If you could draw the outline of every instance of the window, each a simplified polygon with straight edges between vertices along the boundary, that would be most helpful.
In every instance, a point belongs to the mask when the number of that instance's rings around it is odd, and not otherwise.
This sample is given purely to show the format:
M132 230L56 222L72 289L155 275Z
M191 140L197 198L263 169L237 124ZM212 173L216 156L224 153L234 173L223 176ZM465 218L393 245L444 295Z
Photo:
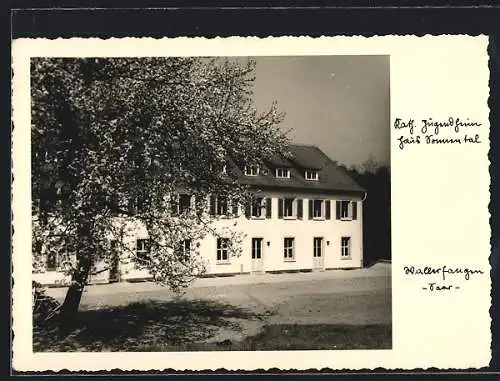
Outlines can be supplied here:
M322 218L323 216L323 200L313 200L313 218Z
M313 257L322 257L322 253L323 239L322 237L314 237L313 242Z
M136 256L139 261L148 261L150 252L149 247L149 240L147 239L137 239L136 242Z
M294 260L294 238L293 238L287 237L289 238L284 238L284 260Z
M341 237L341 258L348 259L346 258L350 258L350 244L351 240L350 237Z
M253 199L251 207L251 216L255 218L259 218L263 217L263 213L262 211L264 206L263 203L263 198L257 198Z
M245 175L250 176L256 176L259 174L260 170L260 169L258 165L256 166L245 166L244 171Z
M59 266L59 259L56 251L49 251L47 255L46 264L46 270L49 271L56 271L58 266Z
M319 179L318 172L315 170L305 170L305 179L308 180L317 180Z
M337 201L337 219L344 220L356 220L357 218L357 201L347 201L343 200L341 201Z
M182 240L177 248L177 255L182 259L187 260L189 257L191 250L191 240L189 239L185 239L187 240Z
M272 199L268 197L269 198L256 197L258 198L253 198L250 202L246 204L245 210L245 214L246 218L261 219L265 218L270 219L272 216Z
M285 198L287 199L278 199L278 218L291 219L296 219L294 218L302 219L303 215L303 199Z
M182 213L190 209L191 203L191 196L186 194L183 194L179 195L179 213Z
M309 219L322 220L331 220L331 200L315 199L309 199Z
M178 194L180 195L176 195L172 196L171 203L172 214L177 215L177 214L181 214L185 212L190 210L191 206L191 195L187 194Z
M210 214L213 215L220 216L224 216L228 215L228 198L224 196L211 196L210 205Z
M283 217L285 218L289 218L294 217L294 207L293 209L294 203L294 199L292 198L285 198L283 202Z
M345 200L341 201L341 218L346 219L348 219L350 216L350 202L348 201L343 201Z
M276 178L290 178L290 170L287 168L277 168L276 171Z
M217 238L217 262L229 262L229 256L228 249L229 239L227 238Z
M252 238L252 259L261 259L262 257L262 238Z

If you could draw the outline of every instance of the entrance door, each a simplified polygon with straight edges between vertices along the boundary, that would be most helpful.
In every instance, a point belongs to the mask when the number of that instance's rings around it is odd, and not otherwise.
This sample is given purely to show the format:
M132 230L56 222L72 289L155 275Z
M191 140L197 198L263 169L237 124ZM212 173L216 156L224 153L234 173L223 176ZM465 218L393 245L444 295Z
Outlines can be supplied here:
M324 268L324 255L323 238L321 237L314 237L313 244L313 269L316 270L323 270Z
M263 260L262 249L263 249L262 245L263 239L261 238L252 238L252 244L251 271L257 273L263 272Z
M114 241L111 241L111 262L109 276L109 281L110 283L119 282L120 280L119 258L116 241L112 240Z

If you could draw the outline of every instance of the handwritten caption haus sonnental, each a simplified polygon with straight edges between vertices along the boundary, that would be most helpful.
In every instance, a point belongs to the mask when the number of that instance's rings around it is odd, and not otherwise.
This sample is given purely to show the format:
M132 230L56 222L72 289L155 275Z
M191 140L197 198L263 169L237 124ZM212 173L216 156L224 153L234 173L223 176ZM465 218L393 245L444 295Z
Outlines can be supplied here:
M449 117L448 119L442 120L436 120L432 118L417 120L411 118L407 119L400 118L396 118L393 125L395 129L402 133L396 138L399 149L403 150L409 146L428 145L464 145L481 144L481 139L479 129L482 124L469 118Z

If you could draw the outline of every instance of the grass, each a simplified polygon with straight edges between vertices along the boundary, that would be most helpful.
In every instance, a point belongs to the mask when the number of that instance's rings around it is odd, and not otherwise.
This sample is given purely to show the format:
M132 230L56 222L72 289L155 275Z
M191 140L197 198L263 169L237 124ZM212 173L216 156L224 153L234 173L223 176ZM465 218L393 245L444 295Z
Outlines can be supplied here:
M311 349L320 350L339 350L362 349L390 349L392 346L391 336L391 325L344 325L322 324L277 324L275 325L266 325L258 335L246 338L242 344L243 349L252 350L307 350Z
M179 299L165 302L150 301L130 304L123 307L81 311L72 331L63 334L56 328L34 330L34 352L54 351L58 352L79 351L205 351L228 350L289 350L312 349L382 349L391 348L391 325L378 325L282 324L266 325L265 317L244 309L215 301ZM249 325L255 328L248 331Z

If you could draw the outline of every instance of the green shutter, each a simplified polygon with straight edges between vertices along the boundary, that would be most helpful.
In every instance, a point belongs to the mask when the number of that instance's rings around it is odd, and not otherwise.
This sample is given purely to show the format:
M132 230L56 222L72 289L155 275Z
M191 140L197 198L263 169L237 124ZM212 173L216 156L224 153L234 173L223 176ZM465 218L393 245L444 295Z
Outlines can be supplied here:
M357 201L352 201L352 219L355 220L357 219Z
M283 218L284 200L285 199L278 199L278 218L281 219Z
M313 200L310 199L308 203L308 215L309 219L312 219L313 217Z
M272 217L272 199L270 198L266 198L266 218L268 218L268 219Z
M297 217L298 219L302 219L303 217L303 201L302 199L298 199L297 202Z
M331 218L331 204L330 200L326 200L325 203L325 218L328 220L332 219Z
M339 220L340 220L341 216L341 201L336 201L336 219Z

